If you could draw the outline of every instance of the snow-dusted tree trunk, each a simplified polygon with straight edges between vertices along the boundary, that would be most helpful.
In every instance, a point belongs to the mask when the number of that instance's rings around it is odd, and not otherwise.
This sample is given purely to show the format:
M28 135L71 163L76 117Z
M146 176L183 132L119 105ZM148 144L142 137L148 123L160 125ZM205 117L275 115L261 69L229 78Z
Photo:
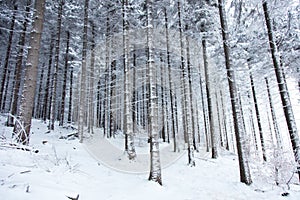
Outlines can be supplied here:
M130 75L129 56L129 50L130 52L129 45L129 26L127 16L128 8L128 0L123 0L123 34L124 56L124 84L125 82L124 89L124 131L127 136L128 142L128 149L127 151L129 159L134 159L136 158L136 154L135 150L134 141L133 126L131 110L131 85L130 81L131 79Z
M280 134L278 125L277 120L275 113L273 102L269 86L269 82L267 77L265 77L265 79L267 90L269 102L269 106L270 106L271 113L274 129L275 135L277 146L278 149L282 149L282 141L281 134Z
M84 20L83 39L83 44L82 57L81 76L80 88L79 111L78 129L79 133L79 142L81 143L83 142L84 122L84 116L86 109L85 103L86 99L86 69L87 49L87 41L88 21L88 14L89 4L89 0L85 0L84 9Z
M51 107L51 100L50 102L49 98L51 91L50 85L51 83L52 62L53 53L54 43L54 37L52 34L51 38L49 50L49 54L48 67L46 83L45 89L45 93L43 106L44 111L43 112L43 121L47 121L45 120L49 119L50 114L49 111L50 110L49 107Z
M271 52L273 63L273 65L279 89L281 99L284 112L292 146L294 154L295 160L298 164L299 176L300 178L300 144L298 132L294 115L290 99L288 92L288 89L284 79L282 70L278 60L278 53L275 40L274 40L272 23L271 20L269 13L267 2L264 0L262 0L262 4L268 33L269 44Z
M15 4L15 0L13 0L14 8L13 15L11 20L11 24L9 32L8 42L7 42L8 44L5 58L4 63L1 80L0 85L1 83L0 92L0 109L1 111L6 102L5 101L6 97L4 92L5 86L8 87L8 84L6 84L7 80L8 78L9 80L8 71L9 71L8 67L9 63L9 59L11 54L12 43L13 37L16 18L17 4ZM2 100L3 98L3 102ZM3 107L2 105L3 103Z
M236 86L234 70L232 68L230 60L230 53L229 40L227 23L226 19L226 15L224 5L225 7L223 0L218 0L219 12L222 32L223 44L224 51L225 57L225 63L227 71L227 78L228 82L233 116L236 141L238 153L240 173L240 181L248 185L252 183L249 164L246 156L245 141L244 137L245 133L243 124L242 119L241 110L241 106L239 102L238 94Z
M28 23L28 19L30 11L31 0L27 0L26 7L25 12L26 10L25 18L22 25L23 25L23 27L21 35L19 41L19 49L17 57L16 65L15 69L15 73L14 82L15 82L13 92L13 96L11 105L10 112L12 116L9 115L7 123L8 126L12 126L14 125L13 116L17 115L18 104L19 98L20 100L19 96L21 81L22 73L22 69L23 55L25 46L26 38L26 34ZM0 98L1 100L1 96ZM1 106L1 102L0 104Z
M59 126L63 126L64 122L65 110L66 90L67 82L68 66L69 58L69 49L70 33L71 32L67 31L67 36L66 40L67 40L65 56L64 72L63 83L62 93L61 102L61 113Z
M256 94L254 83L253 76L251 70L251 66L249 69L249 73L251 85L251 89L254 103L257 120L257 123L259 131L259 133L261 144L263 159L265 161L267 161L265 145L265 143L262 128L260 114L259 112L257 99Z
M30 35L30 40L27 60L26 63L25 77L24 81L24 85L20 107L20 111L19 120L15 124L15 128L14 130L16 135L18 136L17 141L23 144L28 145L29 143L31 123L35 92L38 69L39 54L41 37L42 35L44 16L45 4L45 0L35 1L35 7L34 5L35 10L33 18L33 26Z
M165 22L166 40L167 61L168 76L169 82L168 86L169 88L170 107L171 111L171 116L172 130L171 128L173 135L172 133L173 139L173 150L175 153L177 149L176 130L175 123L174 104L174 100L172 92L174 87L173 84L173 79L172 77L170 57L169 37L168 18L166 8L164 8Z
M89 106L89 112L88 117L89 115L88 124L88 132L94 133L94 128L93 130L94 122L94 93L95 69L95 25L92 20L91 22L90 20L91 30L92 28L91 50L91 59L90 64L89 83L89 94L88 98Z
M54 71L52 87L51 108L49 126L49 130L54 130L54 126L56 115L56 110L57 88L59 65L60 44L61 33L62 17L63 8L64 4L64 0L60 0L59 5L57 21L57 31L55 47L55 54Z
M150 169L149 180L154 181L162 185L161 168L160 157L159 144L158 139L159 139L157 119L158 117L158 109L157 107L158 103L158 99L156 95L156 82L154 73L156 69L154 58L153 49L153 31L152 0L147 0L147 38L148 60L148 72L149 94L149 111L148 116L150 140Z
M223 94L221 90L220 90L221 106L222 110L223 122L225 138L226 142L226 149L229 150L230 150L229 147L229 141L227 129L227 123L225 109L226 108L224 102Z
M72 106L73 100L72 102L73 98L73 67L70 67L70 75L69 90L69 99L68 114L68 123L71 123L72 121Z
M212 158L216 159L218 156L217 143L216 139L216 135L214 125L213 113L212 108L212 99L211 101L212 95L210 89L211 89L210 82L210 80L208 68L208 62L207 53L206 40L207 39L203 38L202 43L203 56L204 68L206 87L207 102L208 108L208 117L210 134L211 138L212 154Z

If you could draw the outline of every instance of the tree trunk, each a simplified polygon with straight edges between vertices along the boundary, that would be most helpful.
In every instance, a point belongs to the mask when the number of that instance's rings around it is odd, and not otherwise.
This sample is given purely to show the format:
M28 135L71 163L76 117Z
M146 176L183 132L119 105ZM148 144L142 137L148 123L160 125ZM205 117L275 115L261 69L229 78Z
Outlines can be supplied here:
M95 25L92 20L90 22L92 30L92 34L91 49L91 57L89 82L89 112L88 117L89 115L88 126L88 132L94 133L94 128L93 130L94 124L94 92L95 70Z
M230 62L230 53L229 40L227 23L225 15L225 11L224 4L223 0L218 0L219 5L219 11L221 26L224 52L225 56L225 63L227 71L227 78L229 86L230 95L231 101L235 132L237 148L238 152L239 163L240 173L240 181L248 185L252 183L249 164L246 156L245 149L245 143L244 136L245 134L243 128L243 124L241 120L241 109L239 104L237 91L235 79L235 75Z
M73 67L71 67L70 70L70 81L69 86L70 84L69 89L69 101L68 116L68 123L72 123L72 108L73 92Z
M262 152L263 156L263 160L266 162L267 161L266 152L264 141L264 139L263 135L261 122L260 115L258 107L258 105L257 101L255 88L252 74L251 70L251 66L249 69L250 80L251 82L251 87L253 98L255 109L257 119L257 123L259 131L259 133L261 144Z
M170 52L169 47L169 34L168 23L168 19L167 15L166 8L164 8L165 20L166 41L167 63L168 73L169 83L168 88L169 86L169 92L171 113L172 130L173 142L173 151L176 152L177 148L176 131L175 123L174 106L174 100L172 92L174 87L173 88L173 84L171 72Z
M14 31L15 21L17 8L17 4L15 4L15 0L13 0L14 9L12 18L11 20L11 24L9 32L8 43L5 60L4 63L2 75L1 79L0 96L0 112L5 106L5 101L6 97L4 93L5 85L8 87L8 84L6 84L7 80L8 78L9 80L8 71L9 60L11 53L11 49L13 37ZM3 98L3 102L2 100Z
M57 20L57 31L55 49L55 63L53 79L52 90L52 94L50 118L49 125L49 130L54 130L54 127L56 115L56 104L57 88L59 65L60 44L61 31L62 17L63 8L64 4L64 0L60 0L59 5L58 15Z
M158 99L156 95L155 96L156 90L156 81L154 75L156 67L154 62L153 45L153 29L152 2L151 0L147 0L147 37L148 59L148 72L149 94L149 110L148 117L149 121L150 145L150 169L149 180L154 181L162 185L161 167L160 158L159 144L158 140L159 138L157 121L158 109L157 111Z
M69 54L69 49L70 33L71 32L67 31L67 36L66 40L67 40L65 56L64 72L63 83L62 93L61 104L61 113L59 126L63 126L64 122L65 110L65 104L66 94L67 78L68 70Z
M13 96L11 105L10 112L12 116L9 115L7 122L8 127L9 126L13 126L14 124L13 116L17 115L18 103L20 98L19 95L21 82L22 72L22 67L23 57L26 39L26 34L28 22L28 19L30 11L31 0L27 0L25 12L26 12L25 17L23 24L23 28L19 41L19 51L17 57L17 62L16 62L14 82L15 82L13 92ZM1 100L1 96L0 98ZM0 104L1 106L1 102Z
M123 0L123 33L124 55L124 84L125 82L124 89L124 131L127 136L128 142L128 151L127 151L129 159L131 160L136 158L136 155L134 143L133 126L131 110L131 100L130 96L131 86L130 80L131 81L130 73L129 58L129 50L130 52L129 45L129 27L127 15L128 9L128 0Z
M88 14L89 4L89 0L85 0L84 9L84 20L83 39L83 44L82 57L81 76L81 81L80 86L81 84L80 90L79 109L79 121L78 119L79 135L80 143L84 142L83 141L84 123L84 114L86 110L86 107L84 102L86 101L86 69L87 49L87 41L88 21Z
M26 66L24 85L24 87L20 106L20 110L19 121L16 121L15 126L15 134L18 136L17 141L25 145L29 145L31 123L33 107L36 85L37 76L40 45L43 27L44 14L45 6L45 0L35 1L35 7L34 5L35 10L33 18L34 19L33 23L33 27L30 34L30 41Z
M277 50L276 45L273 34L273 28L271 23L271 19L269 15L268 6L266 1L262 0L263 9L268 33L269 44L271 52L275 73L279 89L281 99L284 113L289 133L295 159L296 162L298 166L297 165L299 176L299 181L300 179L300 144L298 132L295 120L291 103L288 92L287 86L284 80L282 71L277 57L276 57L278 53Z
M208 67L207 49L206 46L206 41L205 37L202 41L203 54L204 68L205 75L206 89L207 100L208 108L208 117L210 134L211 138L212 154L212 158L215 159L218 157L217 143L216 139L216 135L214 125L213 113L212 108L212 99L211 101L212 95L210 89L210 81Z

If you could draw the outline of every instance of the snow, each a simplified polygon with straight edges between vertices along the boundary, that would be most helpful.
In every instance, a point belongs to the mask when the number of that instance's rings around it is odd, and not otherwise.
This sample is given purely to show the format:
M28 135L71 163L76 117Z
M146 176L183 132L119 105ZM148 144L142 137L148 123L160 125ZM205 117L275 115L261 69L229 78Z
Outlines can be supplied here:
M161 199L184 200L213 199L217 200L236 199L300 199L300 186L292 183L289 191L286 185L275 186L270 177L264 175L263 171L252 173L254 181L251 187L239 182L238 158L235 154L223 151L218 159L211 159L210 154L202 150L196 154L196 167L188 167L187 162L187 156L185 150L170 158L166 155L174 153L169 151L172 145L163 145L161 151L161 158L165 160L167 164L163 164L162 176L163 186L147 180L150 166L144 162L148 155L144 151L137 149L137 159L134 163L127 161L121 147L123 143L119 141L121 137L116 137L111 143L101 136L101 130L96 129L93 138L87 138L84 143L80 144L77 138L59 139L61 137L75 132L70 128L64 128L56 126L54 132L48 133L46 124L38 120L33 120L32 134L29 147L40 150L36 153L7 147L11 141L10 136L12 129L4 126L5 118L0 116L0 195L2 200L39 200L68 199L67 196L76 197L79 193L79 200L92 200L96 199L111 200L144 200ZM138 173L134 173L128 169L134 168L137 164L146 168ZM101 149L101 144L106 144L106 150L102 149L101 154L96 154ZM285 192L290 193L286 198L280 195ZM122 162L123 168L115 163ZM121 161L116 157L121 156Z

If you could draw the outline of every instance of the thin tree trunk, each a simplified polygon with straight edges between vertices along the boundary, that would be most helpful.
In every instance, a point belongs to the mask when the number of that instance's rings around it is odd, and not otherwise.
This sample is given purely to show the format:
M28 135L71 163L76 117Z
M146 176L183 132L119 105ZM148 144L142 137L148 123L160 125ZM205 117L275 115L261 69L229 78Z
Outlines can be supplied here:
M212 158L215 159L218 157L218 152L217 148L215 131L214 127L214 123L212 107L212 99L211 101L212 95L210 89L210 80L208 68L207 47L206 49L206 39L203 39L202 42L203 53L204 69L205 74L206 90L207 99L208 109L208 113L209 127L211 138L212 154Z
M61 29L62 19L62 15L64 3L64 0L60 0L59 5L58 15L57 20L57 31L55 49L55 63L53 79L52 90L51 108L49 126L49 130L54 130L55 119L56 115L56 104L57 98L56 100L57 92L57 85L58 79L59 63L60 45Z
M66 40L67 40L65 56L64 74L63 81L62 95L61 104L61 113L59 126L63 126L64 122L65 110L65 104L66 94L67 78L68 70L69 54L69 49L70 33L71 32L67 31L67 36Z
M69 101L68 116L68 123L72 123L72 108L73 92L73 67L70 67L70 76L69 91Z
M287 86L284 80L281 68L277 57L276 57L278 53L277 50L276 45L273 34L273 28L271 23L271 19L269 15L268 6L266 1L262 0L263 9L268 33L269 44L271 52L275 73L278 85L284 113L289 133L295 159L296 162L298 166L297 165L298 170L299 178L300 181L300 144L298 132L295 120L291 103L288 92Z
M227 71L227 77L229 88L231 101L235 132L237 148L238 152L239 163L240 173L240 181L248 185L252 183L249 164L246 156L245 149L245 142L244 136L245 134L243 128L243 124L241 120L241 109L239 104L237 91L235 79L235 75L230 62L230 53L229 40L227 23L225 15L225 11L224 4L223 0L218 0L219 11L221 26L224 52L225 56L225 63Z
M263 156L263 160L266 161L267 161L266 152L264 141L263 133L262 128L261 122L260 115L258 107L258 105L257 101L255 88L252 74L251 70L251 66L249 70L251 85L251 87L253 98L255 109L257 120L257 124L259 129L259 133L261 144L262 152Z
M14 9L13 14L11 21L11 24L9 32L8 43L5 60L4 63L2 75L1 79L0 96L0 110L4 108L5 106L6 95L4 94L5 84L7 88L8 87L8 83L7 85L6 83L9 78L8 72L9 70L8 68L9 64L9 60L11 53L12 42L13 38L15 22L17 7L17 3L16 5L15 0L13 0ZM2 100L3 98L3 102Z
M229 141L227 129L227 123L225 110L225 106L224 102L223 95L222 91L220 89L220 93L221 103L222 111L223 121L225 134L226 144L226 148L229 152L230 149L229 148Z
M168 74L169 82L169 94L170 98L171 118L172 125L173 147L173 151L176 152L177 148L176 131L175 122L174 107L173 96L172 92L174 87L173 88L173 84L171 72L170 52L169 47L169 37L168 20L166 8L164 8L165 20L166 41L167 61Z
M271 113L274 129L275 135L277 146L278 149L282 149L282 140L277 121L274 108L273 103L273 102L269 86L268 78L266 77L265 76L265 81L266 83L268 96L269 102Z
M83 142L84 122L84 114L86 110L86 107L84 102L86 101L86 69L87 49L87 41L88 21L88 14L89 4L89 0L85 0L84 9L84 20L83 39L83 44L82 57L81 76L81 81L79 105L79 118L78 122L79 132L79 142L81 143Z
M43 108L44 108L43 115L43 121L47 122L46 121L48 118L49 120L49 114L50 116L49 109L50 111L49 107L51 107L51 102L49 98L51 91L50 85L51 81L52 63L53 52L54 44L54 35L52 35L51 38L49 50L50 51L49 54L48 66L47 77L45 89L46 90L45 92Z
M20 106L20 110L19 121L16 121L15 126L15 134L18 136L17 141L25 145L29 145L31 123L33 107L36 85L37 76L38 70L38 65L40 45L43 27L44 14L45 6L45 0L35 1L35 7L34 5L35 10L33 18L34 20L32 29L30 35L30 41L27 60L26 63L26 67L23 92Z
M23 57L26 39L26 34L28 22L28 19L30 11L31 0L27 0L25 12L26 12L25 17L23 24L23 28L19 41L19 51L17 56L17 60L15 70L15 77L14 83L15 81L13 92L13 96L11 105L10 112L12 116L9 115L7 122L8 127L9 126L13 126L14 124L13 116L17 115L18 105L19 99L20 99L19 95L21 82L22 72L22 67ZM0 98L1 100L1 96ZM1 106L1 102L0 104Z
M94 133L94 128L93 130L94 124L94 85L95 75L94 77L95 69L95 25L92 20L90 22L92 30L92 34L91 49L91 60L90 67L89 86L89 113L88 128L88 132Z

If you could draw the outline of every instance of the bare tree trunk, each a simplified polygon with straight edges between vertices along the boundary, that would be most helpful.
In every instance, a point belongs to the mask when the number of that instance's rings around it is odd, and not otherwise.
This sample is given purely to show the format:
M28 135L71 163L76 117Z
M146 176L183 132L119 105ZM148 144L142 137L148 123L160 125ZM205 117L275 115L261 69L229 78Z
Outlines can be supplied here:
M95 25L92 20L90 22L92 30L92 34L91 49L91 60L90 67L89 86L89 112L88 117L89 115L88 126L88 132L94 133L94 128L93 130L94 124L94 92L95 70Z
M17 141L25 145L29 145L31 123L33 107L36 85L37 76L38 70L38 65L40 45L43 27L44 14L45 6L45 0L35 1L35 7L34 5L35 10L33 18L34 20L32 29L30 35L30 41L26 66L24 85L24 87L20 106L20 110L19 121L16 121L14 130L16 135L18 136Z
M39 82L39 88L37 94L38 95L36 104L36 108L34 110L34 115L33 115L34 117L39 119L41 116L41 109L42 105L41 107L42 92L43 84L44 70L45 64L43 63L41 71L40 78L38 84Z
M65 110L65 105L66 93L67 77L68 71L69 53L69 49L70 33L71 32L67 31L67 36L66 40L67 40L65 56L65 63L64 70L63 85L62 92L61 109L61 113L59 126L63 126L64 122Z
M225 106L224 102L223 95L222 91L220 89L220 93L221 103L222 111L223 121L225 134L226 144L226 148L229 152L230 149L229 148L229 141L227 129L227 123L225 110Z
M154 181L162 185L161 167L160 158L159 144L158 140L159 138L157 120L158 109L157 111L158 99L156 95L155 96L156 90L156 81L154 75L156 67L154 62L153 45L153 31L152 2L151 0L147 0L147 22L148 26L147 31L147 36L148 58L148 72L149 94L149 110L148 117L149 121L150 141L150 169L149 180Z
M265 81L266 83L268 96L269 102L271 113L274 129L275 135L277 146L278 149L282 149L282 140L277 121L274 108L273 103L273 102L269 86L268 78L266 77L265 76Z
M0 96L0 111L4 109L6 96L4 93L5 84L7 88L8 86L8 84L6 84L7 80L8 79L9 79L8 73L9 69L8 69L10 54L11 56L11 50L12 42L14 31L15 21L17 8L17 4L15 4L15 0L13 0L14 8L13 15L11 20L11 24L9 32L8 43L5 60L4 63L2 75L1 79ZM3 102L2 100L3 98Z
M61 29L62 19L62 15L64 3L64 0L60 0L59 5L58 15L57 20L57 31L55 49L55 63L53 79L52 90L51 108L49 126L49 130L54 130L54 126L56 114L56 104L57 88L59 64L60 45Z
M128 8L128 0L123 0L123 32L124 54L124 83L125 81L124 90L124 131L128 138L128 151L127 151L129 159L131 160L136 158L136 155L134 143L133 126L131 110L131 100L130 96L131 86L130 80L131 80L130 74L129 57L129 50L130 52L129 45L129 24L127 16Z
M216 135L214 127L214 123L212 107L212 100L211 102L212 95L210 89L210 81L208 69L207 49L206 46L206 39L203 39L202 42L203 56L204 66L205 78L206 86L206 90L208 109L208 116L211 139L212 153L212 158L216 159L218 157L218 153L216 139Z
M259 111L258 106L256 95L254 83L252 74L251 69L251 67L249 67L249 72L250 76L251 86L253 98L255 109L257 120L257 124L259 129L259 133L261 144L262 152L263 156L263 160L266 161L267 161L266 152L264 141L263 133L262 128L261 122L260 115Z
M87 49L87 41L88 21L88 14L89 4L89 0L85 0L84 9L84 20L83 39L83 43L82 58L81 77L81 81L79 105L79 115L78 126L80 143L84 142L83 141L84 123L84 114L86 110L86 107L84 102L86 101L86 69Z
M236 140L239 161L240 175L240 181L248 185L252 183L249 164L246 155L245 149L244 130L243 124L241 120L242 116L241 115L241 110L239 102L235 79L235 75L230 62L230 53L229 40L227 23L225 15L225 11L224 4L223 0L218 0L219 5L219 11L221 26L224 52L225 56L225 61L227 72L227 76L229 87L231 101L232 109L234 124Z
M11 105L10 112L12 116L9 115L7 122L8 127L9 126L13 126L14 124L13 116L17 115L18 105L19 99L20 99L19 95L21 82L22 72L22 67L23 57L26 39L26 34L28 22L28 19L30 11L31 0L27 0L25 12L26 12L24 21L23 22L23 28L19 41L19 51L17 56L17 60L15 70L15 79L14 81L15 83L13 91L13 96ZM0 96L0 100L1 102L1 97Z
M209 152L209 134L208 136L209 131L208 127L209 125L207 123L207 118L205 106L205 100L203 92L202 80L200 72L201 68L200 70L200 64L199 67L199 77L200 81L199 79L200 86L199 84L200 89L201 99L202 107L203 117L204 127L206 142L206 151Z
M70 84L69 89L69 101L68 116L68 123L72 123L72 108L73 92L73 67L71 67L70 70L70 81L69 86Z
M298 132L295 120L291 103L288 92L288 89L283 77L283 74L277 57L276 57L278 53L277 50L276 45L273 34L273 28L271 23L271 19L269 15L268 6L266 1L262 0L263 9L268 33L269 44L271 52L275 73L278 85L284 113L289 133L295 159L296 162L298 166L297 166L299 177L299 181L300 179L300 144Z
M174 148L173 146L173 151L176 152L177 148L176 131L175 122L174 107L173 96L172 92L174 87L173 88L173 84L171 72L170 51L169 53L169 38L168 23L168 19L167 15L166 8L164 8L165 20L166 39L166 43L167 59L168 76L169 80L169 90L170 102L171 114L172 130L173 142Z

